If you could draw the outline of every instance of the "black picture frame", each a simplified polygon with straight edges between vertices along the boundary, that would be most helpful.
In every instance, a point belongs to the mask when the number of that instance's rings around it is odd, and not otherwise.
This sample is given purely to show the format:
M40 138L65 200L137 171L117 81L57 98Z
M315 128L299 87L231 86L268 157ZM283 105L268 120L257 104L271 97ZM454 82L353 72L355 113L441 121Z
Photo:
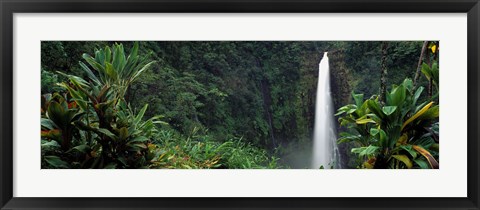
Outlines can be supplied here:
M1 51L0 62L1 66L0 83L0 156L0 205L1 209L168 209L375 209L479 209L479 149L478 139L480 130L478 125L479 113L479 54L479 18L480 8L478 0L412 0L408 1L390 0L336 0L221 0L96 0L0 0L1 18L0 32L1 40L0 45ZM13 197L13 142L14 138L13 129L13 111L16 107L13 103L13 13L166 13L208 12L237 13L259 12L274 13L278 12L319 13L419 13L467 13L468 23L468 149L468 182L467 197L463 198L277 198L120 198L22 198ZM392 186L399 183L391 183Z

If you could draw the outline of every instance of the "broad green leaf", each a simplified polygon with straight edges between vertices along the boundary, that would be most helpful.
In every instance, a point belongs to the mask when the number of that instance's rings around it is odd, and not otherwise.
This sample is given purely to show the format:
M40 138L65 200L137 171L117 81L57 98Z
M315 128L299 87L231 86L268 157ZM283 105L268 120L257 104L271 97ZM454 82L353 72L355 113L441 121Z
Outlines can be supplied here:
M45 156L44 159L47 163L55 168L70 168L69 164L61 159L60 157L56 156Z
M368 101L367 99L367 105L371 112L372 112L378 116L378 117L382 119L386 116L385 115L381 109L379 104L378 101L373 100L369 99Z
M435 119L439 117L439 106L437 105L435 106L434 106L429 109L423 114L417 118L417 120L421 120L428 119L426 120Z
M82 56L88 64L94 68L94 69L100 73L103 73L105 70L103 66L99 63L91 56L85 53Z
M42 152L50 151L54 151L55 150L60 149L61 146L59 145L57 141L52 140L50 141L46 141L42 140L41 143L41 148Z
M350 114L356 111L357 110L357 106L352 104L348 104L348 105L342 107L337 110L338 112L334 115L336 116L340 115L344 113Z
M413 151L412 145L401 145L400 148L408 152L412 157L413 158L415 159L417 157L417 153L414 149Z
M406 96L406 89L403 84L395 88L389 93L387 93L387 102L386 104L390 106L396 106L401 107L405 100Z
M407 168L411 169L413 166L413 165L410 159L405 155L392 155L392 157L404 163L407 167Z
M438 143L434 143L428 148L432 151L440 152L439 151L439 144Z
M426 80L430 80L432 76L430 66L429 68L428 64L424 63L422 65L421 71L425 76L428 79Z
M386 106L382 108L383 113L387 115L388 116L392 114L397 108L397 106Z
M90 69L90 68L83 63L84 62L79 61L79 64L81 67L86 73L90 80L91 80L97 85L101 85L101 82L100 81L96 76Z
M55 128L56 126L50 119L42 118L41 119L41 126L48 129L49 130L51 130Z
M375 123L376 123L375 121L369 118L364 118L366 119L360 119L356 120L356 123L359 124Z
M87 145L81 144L83 145L80 145L73 147L70 151L76 150L77 151L85 154L89 152L90 151L90 147Z
M50 102L50 103L48 107L47 114L48 118L54 122L59 128L64 129L66 128L67 124L66 120L65 119L65 111L63 107L57 102L55 101Z
M437 87L439 84L439 71L438 62L434 62L432 65L431 71L431 75L434 82Z
M428 169L430 168L428 164L425 160L421 159L417 159L419 158L415 159L414 158L414 162L422 169Z
M117 164L112 162L113 163L110 163L103 168L105 169L115 169Z
M107 76L108 74L109 81L113 83L118 80L117 73L117 72L113 65L107 62L105 64L105 71Z
M352 95L354 99L355 103L355 104L357 107L361 107L361 106L363 102L364 94L355 94L352 90Z
M126 61L126 59L124 49L122 44L117 44L114 46L113 59L112 64L114 69L116 69L121 75L123 71Z
M127 128L125 127L123 127L119 129L119 139L120 141L124 141L129 137L129 133Z
M112 57L111 54L111 50L109 46L106 46L104 52L105 50L105 60L106 62L110 62L111 64L112 60L111 62Z
M114 134L108 130L103 128L99 128L95 130L98 131L98 132L107 136L113 140L115 140L118 138L114 135L116 134Z
M371 145L367 146L369 147L352 148L351 152L354 153L359 154L360 157L366 156L370 156L375 154L379 149L380 147L375 146Z
M418 87L414 94L413 103L411 104L416 105L416 103L417 101L424 89L425 88L421 86L419 87Z
M406 127L405 126L412 122L423 114L432 106L434 102L433 101L431 102L426 105L420 110L411 117L406 121L404 123L402 126L401 130L402 130Z
M380 129L372 128L370 130L370 134L373 136L377 135L380 131L378 130Z
M398 139L396 143L397 147L399 145L404 145L406 144L408 139L408 135L405 133L399 138Z
M388 146L388 138L384 130L380 129L379 130L380 137L379 139L380 145L381 145L385 148L389 147Z
M413 145L412 148L414 149L425 157L430 165L432 169L437 169L439 168L439 164L438 163L432 155L426 150L420 146L416 145Z
M413 87L413 81L411 79L407 78L403 81L403 83L404 87L409 91L411 91Z
M338 144L347 142L358 141L360 140L362 136L360 135L347 135L349 136L344 136L340 137L337 141Z

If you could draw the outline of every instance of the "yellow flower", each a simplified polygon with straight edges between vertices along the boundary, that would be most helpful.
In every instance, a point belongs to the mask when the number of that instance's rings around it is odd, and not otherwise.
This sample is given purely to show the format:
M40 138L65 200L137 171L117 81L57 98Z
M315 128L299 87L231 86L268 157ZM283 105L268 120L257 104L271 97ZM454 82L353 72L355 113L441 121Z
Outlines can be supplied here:
M430 47L430 48L432 52L433 53L437 52L436 51L437 46L435 44Z

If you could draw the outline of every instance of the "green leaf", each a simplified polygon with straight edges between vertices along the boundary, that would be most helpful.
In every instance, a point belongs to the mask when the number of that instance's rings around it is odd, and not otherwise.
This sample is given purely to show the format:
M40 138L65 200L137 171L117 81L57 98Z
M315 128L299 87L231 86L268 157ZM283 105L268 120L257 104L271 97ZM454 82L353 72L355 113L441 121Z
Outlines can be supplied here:
M338 112L334 115L336 116L340 115L344 113L350 114L356 111L357 110L357 106L352 104L348 104L348 105L342 107L338 109Z
M112 66L113 64L114 69L116 69L120 74L123 70L126 62L126 59L124 49L122 44L116 44L114 48Z
M82 110L86 111L88 110L87 106L87 102L88 100L83 92L74 90L74 89L69 86L65 84L63 84L64 86L68 91L74 100L79 106Z
M380 131L380 130L375 128L371 128L370 130L370 134L373 136L377 135Z
M387 115L388 116L392 114L397 108L397 106L386 106L382 108L383 113Z
M49 130L51 130L55 128L56 126L50 119L42 118L41 119L41 126L48 129Z
M431 75L434 83L435 83L436 86L439 86L439 71L438 62L434 62L432 65L431 71Z
M413 81L411 79L407 78L403 81L403 86L409 91L411 91L413 87Z
M103 168L105 169L115 169L117 164L112 162L113 163L110 163Z
M414 149L413 151L412 145L401 145L400 148L408 152L412 157L413 158L415 159L417 157L417 153Z
M111 55L111 50L109 46L106 46L104 51L105 53L105 60L106 62L110 62L111 63L112 56Z
M361 106L363 102L364 94L355 94L352 90L352 95L354 99L355 103L357 107L361 107Z
M372 112L380 118L384 119L385 115L381 109L379 104L378 101L369 99L368 101L367 99L367 105L371 112Z
M151 65L155 63L155 61L151 61L153 62L150 62L147 64L132 76L130 82L131 82L135 81L138 76L145 71L149 69Z
M428 64L424 63L422 65L421 71L429 81L432 77L432 75L430 67L429 68Z
M113 65L107 62L105 64L105 68L106 76L107 74L110 80L108 81L112 82L116 81L118 77L116 76L118 76L116 71L113 66Z
M373 119L367 118L364 119L360 119L356 120L356 123L359 124L375 123L376 123Z
M414 162L422 169L428 169L430 168L429 165L425 160L418 158L419 159L414 159Z
M389 93L387 93L387 105L401 107L404 102L406 98L406 89L403 84L395 88Z
M417 120L425 120L435 119L439 117L439 107L440 106L436 105L430 108L423 114L418 117Z
M60 147L60 146L57 141L46 141L42 140L41 143L41 150L42 152L53 151L61 148Z
M338 144L343 143L355 141L359 141L360 140L362 136L360 135L352 135L348 134L350 135L340 137L337 141Z
M141 109L137 115L134 120L134 125L140 124L139 123L143 117L148 107L148 104L145 104L143 108Z
M67 125L67 123L65 119L65 111L63 107L57 102L56 101L52 101L49 105L47 110L47 114L48 118L54 122L60 129L65 129Z
M104 134L113 140L116 140L117 139L116 135L109 131L109 130L103 128L99 128L95 130L102 134Z
M380 144L381 145L385 148L389 146L387 144L388 142L388 138L385 132L381 129L379 129L380 136L379 140Z
M101 85L101 82L100 81L90 69L90 68L83 63L84 62L79 61L79 64L81 67L86 73L90 80L91 80L97 85Z
M375 153L381 148L376 146L370 145L367 147L354 148L350 151L353 153L359 154L360 157L367 156L371 156L375 154Z
M403 124L401 129L402 131L404 127L415 120L429 110L429 109L433 104L434 102L432 101L417 112L411 117L406 121Z
M82 56L88 64L94 68L94 69L100 73L103 73L105 71L104 67L100 64L91 56L85 53Z
M136 137L129 142L144 142L149 140L150 139L144 136L139 136L137 137Z
M418 152L423 156L425 157L432 169L438 169L439 167L438 161L436 161L436 159L426 150L420 146L416 145L413 145L412 148Z
M90 147L87 145L81 144L83 145L79 145L74 147L69 151L71 151L75 150L84 154L88 153L90 151Z
M44 159L48 164L55 168L70 168L69 164L66 162L62 160L57 156L45 156Z
M414 95L413 103L411 104L416 105L416 103L421 94L424 89L424 87L420 86L416 91Z
M129 133L127 128L125 127L123 127L119 129L119 140L123 141L127 139L129 137Z
M405 155L392 155L392 157L404 163L409 169L412 168L413 165L410 159Z

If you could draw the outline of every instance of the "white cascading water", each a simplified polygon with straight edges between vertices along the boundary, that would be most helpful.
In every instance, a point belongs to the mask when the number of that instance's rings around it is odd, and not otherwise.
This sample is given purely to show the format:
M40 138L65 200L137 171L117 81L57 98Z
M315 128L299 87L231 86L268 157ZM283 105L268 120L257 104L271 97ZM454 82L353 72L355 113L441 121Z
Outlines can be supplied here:
M334 110L330 86L330 80L329 59L326 51L319 65L319 72L317 88L314 129L314 136L312 162L312 169L319 169L322 165L324 169L334 168L339 168L339 155L336 140L336 136L334 120Z

